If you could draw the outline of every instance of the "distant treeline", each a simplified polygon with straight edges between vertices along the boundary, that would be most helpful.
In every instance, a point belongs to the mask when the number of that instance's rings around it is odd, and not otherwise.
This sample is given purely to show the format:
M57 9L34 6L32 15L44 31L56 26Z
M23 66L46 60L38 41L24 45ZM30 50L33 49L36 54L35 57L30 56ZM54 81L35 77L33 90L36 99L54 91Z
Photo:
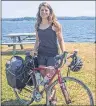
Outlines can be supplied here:
M92 17L82 16L80 17L57 17L58 20L95 20L96 18L96 17ZM26 21L36 20L36 18L34 17L23 17L21 18L2 18L3 21L21 21L28 20Z

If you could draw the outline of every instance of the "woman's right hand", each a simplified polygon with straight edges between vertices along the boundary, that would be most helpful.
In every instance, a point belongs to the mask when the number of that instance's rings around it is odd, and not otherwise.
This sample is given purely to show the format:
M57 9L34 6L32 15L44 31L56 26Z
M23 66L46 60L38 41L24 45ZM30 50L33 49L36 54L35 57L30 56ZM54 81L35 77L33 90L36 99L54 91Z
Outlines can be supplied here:
M36 50L33 50L30 52L31 56L34 56L38 54Z

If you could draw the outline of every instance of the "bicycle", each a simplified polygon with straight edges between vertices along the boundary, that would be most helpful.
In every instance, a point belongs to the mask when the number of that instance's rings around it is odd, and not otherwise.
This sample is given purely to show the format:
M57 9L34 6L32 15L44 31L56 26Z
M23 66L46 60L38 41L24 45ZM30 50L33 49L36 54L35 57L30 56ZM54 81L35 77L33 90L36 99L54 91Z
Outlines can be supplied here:
M25 105L30 105L33 101L38 102L39 102L43 99L45 98L46 105L50 106L51 105L52 105L50 101L49 102L49 98L51 94L53 88L55 85L56 90L56 94L57 98L58 101L56 105L63 105L61 106L70 105L79 105L94 106L94 103L92 94L89 88L81 81L73 77L70 77L69 75L69 71L68 69L67 76L65 77L62 76L60 71L62 71L58 68L60 68L64 60L64 64L66 63L67 57L68 52L64 52L64 53L55 57L56 61L55 69L55 73L54 74L47 84L43 84L43 87L41 83L42 81L39 80L39 83L37 83L36 77L35 73L36 75L37 70L41 71L49 68L47 67L43 67L37 68L39 67L35 68L36 67L30 68L30 73L29 71L30 78L28 79L32 80L33 84L34 85L30 86L27 83L26 85L23 89L19 90L18 90L14 88L13 89L17 98L20 102L21 103ZM55 77L57 74L58 76L57 80L55 80L52 84L48 85ZM78 55L77 54L77 53L75 50L74 53L69 57L74 56ZM43 88L39 91L36 89L39 87L42 86ZM31 63L33 62L32 60ZM44 93L45 90L45 95Z

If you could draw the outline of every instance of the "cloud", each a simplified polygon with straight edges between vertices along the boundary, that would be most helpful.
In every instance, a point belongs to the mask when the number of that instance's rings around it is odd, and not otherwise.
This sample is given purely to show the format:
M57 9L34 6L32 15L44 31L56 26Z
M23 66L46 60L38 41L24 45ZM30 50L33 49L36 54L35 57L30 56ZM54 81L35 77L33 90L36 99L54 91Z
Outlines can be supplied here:
M47 2L51 5L57 17L58 16L95 16L95 1L45 1ZM26 16L31 17L31 16L35 17L37 13L38 8L39 4L43 1L2 1L2 15L3 19L5 17L24 17Z

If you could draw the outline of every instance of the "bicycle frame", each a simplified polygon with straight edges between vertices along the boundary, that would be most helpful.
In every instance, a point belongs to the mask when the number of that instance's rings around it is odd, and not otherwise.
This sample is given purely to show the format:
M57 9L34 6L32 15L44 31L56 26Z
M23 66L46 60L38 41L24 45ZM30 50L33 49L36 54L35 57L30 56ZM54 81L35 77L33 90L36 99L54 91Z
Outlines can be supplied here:
M54 95L51 91L54 89L54 87L57 87L58 90L57 90L56 95L58 98L62 100L62 103L63 101L66 102L66 104L73 103L73 104L76 102L77 105L77 103L76 100L80 100L77 98L77 96L81 99L82 97L84 97L84 98L82 99L84 101L84 105L86 101L85 101L85 97L90 98L88 100L86 99L88 101L88 105L90 101L91 106L94 106L94 101L93 100L92 94L90 90L83 82L73 77L68 77L70 71L70 68L68 67L68 72L67 72L67 76L65 77L62 76L60 68L61 67L64 60L64 65L66 62L67 59L71 57L72 58L72 55L74 57L75 55L77 55L77 52L74 52L71 56L67 57L67 54L64 52L62 55L57 55L55 58L56 59L56 64L54 66L55 69L52 68L52 67L49 66L50 67L42 66L42 67L37 67L35 68L34 63L31 62L34 62L34 61L28 61L30 64L28 64L26 63L26 65L28 65L29 67L28 67L28 71L27 71L29 76L28 76L29 78L28 78L28 81L26 82L26 85L28 85L27 87L24 87L25 90L28 91L28 93L25 92L22 92L22 90L23 88L20 90L21 94L18 92L18 89L16 90L15 88L14 91L16 96L20 100L20 103L23 99L25 99L26 101L23 103L28 104L28 105L31 104L35 100L36 102L41 101L42 98L43 98L43 93L44 93L44 90L46 94L46 103L47 105L51 105L50 97L51 95L50 94L52 93ZM39 75L38 73L36 73L36 75L35 75L35 71L37 72L37 71L40 71L42 73L41 71L46 70L46 72L50 71L49 73L51 72L51 68L53 72L52 72L52 74L49 74L46 76L47 78L44 78L44 81L43 80L40 80L40 77L38 77ZM86 93L84 93L85 94L85 96L81 95L79 97L77 93L79 93L79 92L76 92L76 95L74 95L74 92L75 91L74 88L76 88L76 90L81 91L81 93L80 94L82 94L82 92L83 90L86 90ZM55 81L53 81L55 76L57 75L57 79ZM59 97L58 94L59 94L58 91L61 90L60 98ZM22 95L24 93L25 94L23 98ZM40 89L39 89L39 86L43 86L43 88L42 87L40 87ZM26 94L28 94L28 98L24 98L27 97L27 95ZM31 97L29 97L29 92ZM32 81L32 85L31 82L29 82L29 81ZM80 101L81 102L81 104L83 103L82 101ZM29 89L31 85L31 89ZM71 89L73 85L73 89ZM78 89L80 85L80 89ZM49 82L48 79L47 79L49 77ZM64 101L63 98L66 100ZM76 85L79 85L79 86L76 86ZM74 96L75 98L72 97ZM60 85L58 86L58 84ZM28 89L27 87L29 87ZM72 90L74 91L72 92ZM73 95L71 96L71 94ZM63 96L63 98L61 96ZM52 99L54 99L54 97ZM29 99L31 99L30 101ZM45 95L44 95L45 98ZM48 70L48 69L50 69ZM48 74L46 73L46 74ZM53 73L55 73L53 74ZM41 78L41 79L43 79ZM29 85L28 84L29 83ZM75 84L75 86L74 85ZM33 89L31 90L31 89ZM39 90L41 90L39 91ZM62 104L60 103L60 104ZM60 61L59 61L60 60ZM32 63L32 64L31 63ZM34 66L34 67L33 67ZM45 77L45 76L44 76ZM40 81L40 82L39 82ZM53 82L52 82L53 81ZM47 83L48 82L48 83ZM75 86L76 86L76 87ZM61 88L61 89L60 88ZM71 90L71 91L70 91ZM61 95L62 94L62 95ZM81 97L81 98L80 97ZM65 104L65 103L64 104Z
M49 84L47 85L49 85L56 75L58 75L58 82L62 91L63 94L65 98L66 103L69 104L71 101L67 90L63 80L62 81L62 77L60 71L62 70L58 69L55 69L55 72L51 79L49 80ZM46 67L40 67L38 68L33 68L32 70L34 71L39 70L41 72L43 70L49 69ZM45 88L46 90L48 86L46 87L40 92L42 94L45 90Z

